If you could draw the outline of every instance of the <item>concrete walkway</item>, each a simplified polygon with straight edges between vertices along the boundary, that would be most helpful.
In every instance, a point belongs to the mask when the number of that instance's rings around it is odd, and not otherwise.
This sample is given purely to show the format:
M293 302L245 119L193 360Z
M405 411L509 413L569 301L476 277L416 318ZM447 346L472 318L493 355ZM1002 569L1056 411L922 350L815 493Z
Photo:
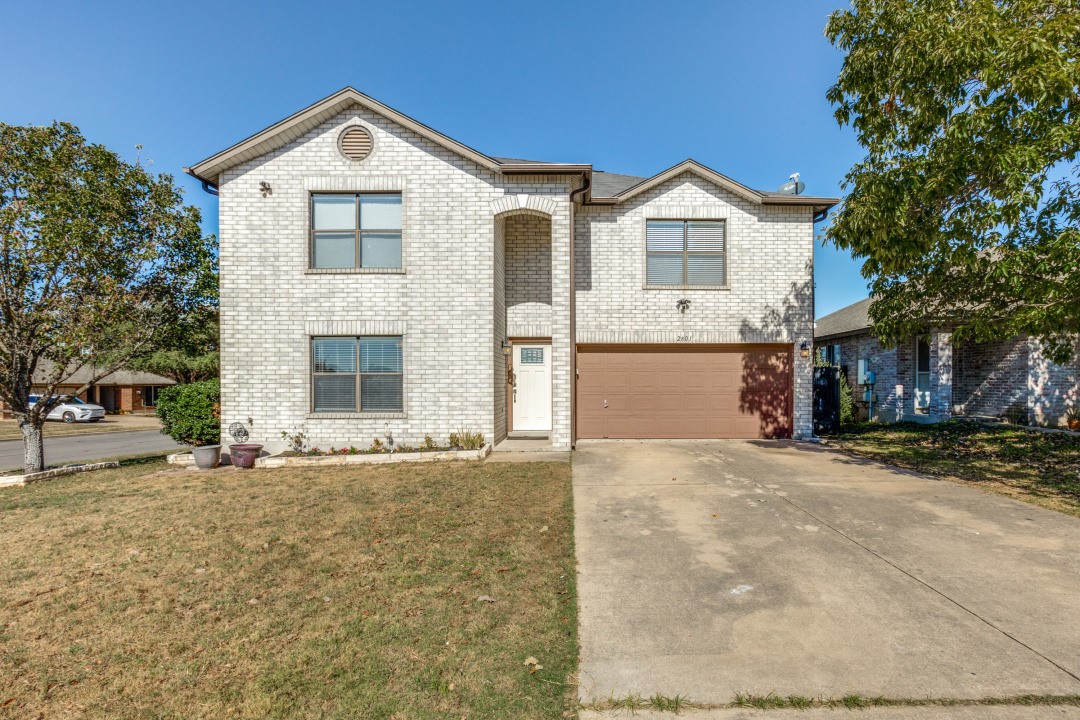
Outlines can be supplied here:
M738 693L838 697L850 694L899 698L978 698L1033 694L1080 694L1080 520L946 481L926 478L807 444L727 441L582 441L573 460L580 603L581 699L586 703L634 694L678 696L700 703L730 703ZM882 713L882 717L960 717L956 708L925 708L910 713ZM1037 708L1016 717L1061 717L1060 708ZM715 717L742 717L746 711L726 712Z

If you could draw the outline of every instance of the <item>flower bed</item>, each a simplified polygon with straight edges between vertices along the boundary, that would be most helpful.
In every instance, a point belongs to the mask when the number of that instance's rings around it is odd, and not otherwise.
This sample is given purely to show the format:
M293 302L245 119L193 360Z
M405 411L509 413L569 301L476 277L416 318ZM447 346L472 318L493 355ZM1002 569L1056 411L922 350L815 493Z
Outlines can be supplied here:
M255 467L271 468L294 466L411 462L429 462L441 460L480 460L491 453L491 444L485 444L480 449L470 450L455 450L444 448L418 450L411 448L407 451L358 451L353 453L337 451L332 454L321 452L314 454L310 450L303 453L290 452L256 459Z

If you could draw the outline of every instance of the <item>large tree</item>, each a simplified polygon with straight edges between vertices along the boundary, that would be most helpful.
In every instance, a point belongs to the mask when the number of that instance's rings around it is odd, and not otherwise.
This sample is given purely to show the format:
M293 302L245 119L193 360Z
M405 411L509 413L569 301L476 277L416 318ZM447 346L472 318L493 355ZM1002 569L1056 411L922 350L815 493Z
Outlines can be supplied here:
M91 367L92 378L77 392L124 365L144 347L153 344L177 319L214 298L214 239L202 235L198 209L185 205L170 176L151 174L141 162L130 163L101 145L87 143L76 127L63 122L48 126L16 126L0 124L0 397L17 419L24 438L26 471L44 468L42 429L47 414L57 403L56 392L80 367ZM43 399L33 406L28 401L33 383Z
M1080 143L1080 4L1073 0L854 0L850 10L834 12L827 24L826 37L847 54L838 80L827 93L839 122L853 127L867 154L846 176L848 195L826 232L827 239L861 259L875 299L870 310L877 334L889 344L932 328L950 328L958 342L1003 339L1026 333L1046 340L1053 358L1064 361L1080 328L1080 177L1076 158Z
M182 385L215 378L219 375L219 322L217 306L209 305L196 309L179 318L168 331L161 334L161 339L131 359L128 368L150 372L167 377Z

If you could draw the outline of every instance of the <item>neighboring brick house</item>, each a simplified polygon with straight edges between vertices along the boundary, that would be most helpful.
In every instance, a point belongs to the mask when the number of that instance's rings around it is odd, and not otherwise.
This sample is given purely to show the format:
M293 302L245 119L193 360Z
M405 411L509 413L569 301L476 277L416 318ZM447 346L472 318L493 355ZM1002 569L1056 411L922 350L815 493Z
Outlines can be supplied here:
M173 380L153 373L127 370L119 370L101 379L87 391L80 393L79 397L85 401L101 405L109 412L130 413L154 413L157 395L160 388L176 384ZM85 367L77 371L58 388L57 394L72 394L92 378L91 368ZM41 392L44 387L34 384L32 392ZM35 377L35 382L45 375L40 370Z
M250 420L251 439L278 450L282 432L303 428L315 446L367 445L388 433L408 445L469 428L497 442L515 432L548 437L555 448L570 448L578 437L773 437L810 435L813 226L837 200L755 191L689 159L651 178L596 172L590 165L489 158L348 87L186 170L219 196L222 426Z
M1001 342L955 345L948 332L936 332L884 349L870 333L869 307L872 301L868 298L818 319L815 330L815 350L818 360L843 367L862 418L868 414L862 372L868 368L876 373L874 417L887 421L907 420L938 421L954 416L997 417L1025 414L1028 422L1053 426L1063 424L1067 408L1080 406L1080 346L1072 364L1064 366L1051 363L1044 357L1040 342L1036 338L1020 337Z

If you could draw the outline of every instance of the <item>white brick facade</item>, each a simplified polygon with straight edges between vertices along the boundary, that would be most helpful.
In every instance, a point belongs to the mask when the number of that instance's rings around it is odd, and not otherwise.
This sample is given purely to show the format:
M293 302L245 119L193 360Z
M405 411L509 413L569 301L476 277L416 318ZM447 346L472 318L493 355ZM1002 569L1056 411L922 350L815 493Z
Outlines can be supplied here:
M802 359L797 349L802 342L812 344L812 294L813 226L810 208L761 206L750 202L692 173L685 173L626 202L613 206L587 206L577 209L576 224L577 343L784 343L794 347L794 435L807 437L812 433L811 404L812 359ZM724 219L727 245L728 288L707 290L645 289L645 221L651 219ZM677 311L676 300L684 298L692 302L685 314Z
M496 441L506 435L506 358L501 344L507 336L552 338L552 444L560 449L571 445L571 219L576 213L577 342L785 343L795 347L795 433L810 434L810 361L799 358L798 343L811 340L813 222L810 208L765 206L747 201L694 174L684 174L624 203L605 207L571 204L570 193L583 182L580 174L503 175L373 111L355 106L306 130L284 145L229 168L219 176L220 230L222 426L239 420L249 425L252 440L275 450L283 447L281 433L303 428L314 446L365 446L390 432L400 442L417 445L427 434L441 441L458 429L473 429ZM402 194L402 270L313 270L309 268L310 194L324 192L394 191ZM401 413L314 413L311 394L311 337L323 335L402 335L404 408ZM644 220L651 217L722 218L728 222L728 290L644 290ZM347 161L337 150L342 129L359 124L375 139L372 154L362 162ZM675 299L691 298L690 311L677 313Z

